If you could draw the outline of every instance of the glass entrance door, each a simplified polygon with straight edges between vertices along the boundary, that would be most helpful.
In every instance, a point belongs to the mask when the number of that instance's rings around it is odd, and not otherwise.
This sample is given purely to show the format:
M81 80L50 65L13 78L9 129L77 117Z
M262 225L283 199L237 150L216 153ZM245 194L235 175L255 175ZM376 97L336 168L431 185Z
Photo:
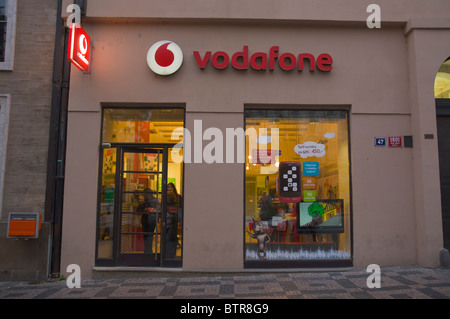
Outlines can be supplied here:
M120 148L120 170L118 178L117 196L118 202L116 207L118 208L116 224L118 242L117 249L117 264L124 266L181 266L181 217L182 205L181 196L176 189L176 184L177 179L181 185L180 166L176 172L171 164L171 171L169 175L169 150L166 146L156 148Z
M179 162L179 157L172 160L172 148L183 142L183 136L178 134L178 140L173 138L172 132L182 130L184 126L184 108L142 107L104 107L103 111L102 134L102 149L100 153L100 165L97 230L96 266L140 266L163 267L181 267L182 253L183 164ZM182 149L175 149L174 154L182 155Z

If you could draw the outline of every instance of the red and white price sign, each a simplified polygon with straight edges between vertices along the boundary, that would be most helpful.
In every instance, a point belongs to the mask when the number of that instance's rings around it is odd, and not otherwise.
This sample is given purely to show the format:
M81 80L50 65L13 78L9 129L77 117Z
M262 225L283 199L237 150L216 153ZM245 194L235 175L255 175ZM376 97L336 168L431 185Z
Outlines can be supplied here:
M392 137L388 137L388 146L391 147L402 147L402 137L400 136L390 136Z

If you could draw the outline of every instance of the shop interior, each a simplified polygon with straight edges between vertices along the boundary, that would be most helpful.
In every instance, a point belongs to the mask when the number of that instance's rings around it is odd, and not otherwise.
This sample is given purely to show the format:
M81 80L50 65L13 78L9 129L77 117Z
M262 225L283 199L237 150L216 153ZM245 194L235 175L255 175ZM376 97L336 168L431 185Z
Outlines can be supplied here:
M247 260L260 259L293 259L350 258L350 245L349 200L350 194L349 181L348 126L345 112L319 111L252 111L246 113L246 129L255 129L258 133L256 141L250 141L255 136L247 136L247 145L269 150L268 158L261 158L261 154L249 147L246 154L245 211L245 240ZM299 162L302 171L300 188L302 199L297 203L282 203L279 199L279 167L282 162ZM323 227L318 227L316 231L302 232L299 219L300 212L315 203L323 203L323 211L320 217ZM263 232L267 234L265 247L266 253L262 258L257 252L258 241L255 237L255 225L256 221L262 221ZM268 197L272 204L272 212L270 217L261 214L267 205ZM342 224L339 232L336 228L324 226L338 219Z

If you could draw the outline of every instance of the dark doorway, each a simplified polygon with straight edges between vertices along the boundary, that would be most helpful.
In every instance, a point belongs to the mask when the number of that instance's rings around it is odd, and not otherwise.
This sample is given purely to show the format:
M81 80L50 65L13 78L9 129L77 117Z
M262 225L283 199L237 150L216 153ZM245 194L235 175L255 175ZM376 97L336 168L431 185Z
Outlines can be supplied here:
M444 248L450 249L450 164L450 99L436 99L437 127L438 137L438 141L440 173L441 197L443 230L444 244Z

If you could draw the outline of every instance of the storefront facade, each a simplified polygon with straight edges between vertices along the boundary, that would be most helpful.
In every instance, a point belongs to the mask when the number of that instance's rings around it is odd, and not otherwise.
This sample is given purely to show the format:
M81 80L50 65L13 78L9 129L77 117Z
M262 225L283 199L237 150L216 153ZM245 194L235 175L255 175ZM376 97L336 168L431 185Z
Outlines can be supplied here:
M97 1L87 4L82 26L91 38L90 70L87 74L71 67L61 258L61 270L71 264L80 264L83 276L120 267L139 267L188 271L244 271L248 269L354 267L420 264L429 267L437 267L443 240L436 119L433 89L437 70L450 54L450 22L443 13L450 9L448 3L410 6L410 0L400 12L387 1L379 2L382 9L381 28L370 29L366 24L368 4L348 0L345 6L320 10L317 4L293 4L288 8L271 1L244 9L237 4L216 3L188 8L173 8L167 3L132 1Z

